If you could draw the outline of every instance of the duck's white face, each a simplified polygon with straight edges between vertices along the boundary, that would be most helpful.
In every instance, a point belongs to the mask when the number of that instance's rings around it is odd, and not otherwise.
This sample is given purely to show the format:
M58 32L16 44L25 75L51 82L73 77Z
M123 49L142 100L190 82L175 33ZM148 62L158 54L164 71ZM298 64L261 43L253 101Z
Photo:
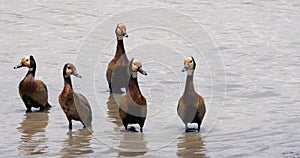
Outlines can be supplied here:
M184 66L182 70L182 72L183 72L187 71L189 76L190 75L192 75L190 74L194 71L195 67L195 63L196 64L192 56L188 56L190 57L186 57L184 60Z
M65 72L68 77L72 75L76 76L77 77L82 78L80 77L82 76L77 73L75 65L68 63L70 64L66 64Z
M133 61L132 62L132 66L131 64L132 68L132 71L133 77L136 77L137 72L139 72L144 75L148 75L147 74L142 68L142 64L140 60L138 59L134 59L136 58L132 59Z
M118 39L121 40L124 38L122 37L126 37L127 39L128 35L126 32L126 25L122 23L121 23L119 24L118 24L115 32Z
M141 61L137 59L134 59L133 62L132 66L132 70L133 72L137 72L139 68L143 67L142 66Z
M18 65L13 68L16 69L23 67L28 67L29 69L29 71L33 71L34 68L33 67L35 66L35 62L33 58L32 56L32 58L33 62L32 60L33 63L31 63L31 59L30 61L31 55L26 55L28 56L24 56L21 60L21 61Z
M21 62L23 65L24 66L29 68L30 66L30 55L26 55L28 56L24 56L21 60Z

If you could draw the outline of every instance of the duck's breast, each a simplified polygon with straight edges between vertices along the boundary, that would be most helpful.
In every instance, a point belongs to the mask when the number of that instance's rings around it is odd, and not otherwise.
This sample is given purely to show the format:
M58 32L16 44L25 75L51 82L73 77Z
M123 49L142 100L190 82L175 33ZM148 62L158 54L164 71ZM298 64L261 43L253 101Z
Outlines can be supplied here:
M67 88L65 88L61 93L59 96L59 103L64 112L67 116L69 118L73 118L77 116L78 115L77 112L76 108L74 104L74 99L72 90L71 90Z
M37 80L25 79L24 80L20 82L19 87L19 92L21 97L22 97L26 96L30 98L34 101L43 106L44 106L47 104L48 100L48 93L46 85L41 80Z

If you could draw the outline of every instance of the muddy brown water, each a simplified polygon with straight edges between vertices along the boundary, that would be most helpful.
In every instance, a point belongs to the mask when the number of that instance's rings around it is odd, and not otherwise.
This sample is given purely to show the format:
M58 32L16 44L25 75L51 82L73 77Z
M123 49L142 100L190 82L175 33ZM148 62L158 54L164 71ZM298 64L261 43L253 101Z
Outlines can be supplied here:
M40 1L21 1L1 0L0 5L0 43L1 64L0 79L1 83L0 148L1 157L133 157L286 157L300 157L299 99L300 89L299 52L300 48L299 35L299 1L294 0L288 1L248 1L228 0L220 2L214 1L139 1L94 1L90 0ZM114 33L115 25L120 22L126 23L129 36L125 41L125 47L129 58L140 58L148 75L138 77L141 90L148 102L148 113L143 133L125 131L118 114L118 95L110 95L105 78L105 71L107 63L114 55L116 43ZM195 88L205 99L207 111L200 133L184 133L184 125L176 114L177 102L183 91L186 74L181 72L184 57L192 55L196 58ZM83 128L80 123L74 122L72 131L68 131L68 124L57 98L63 87L62 68L66 62L74 63L83 79L73 78L74 89L87 97L93 109L93 134ZM20 62L21 56L33 54L37 62L36 78L42 80L47 84L49 92L49 101L53 107L47 112L25 113L25 107L18 93L18 85L28 71L24 68L13 71L13 67Z

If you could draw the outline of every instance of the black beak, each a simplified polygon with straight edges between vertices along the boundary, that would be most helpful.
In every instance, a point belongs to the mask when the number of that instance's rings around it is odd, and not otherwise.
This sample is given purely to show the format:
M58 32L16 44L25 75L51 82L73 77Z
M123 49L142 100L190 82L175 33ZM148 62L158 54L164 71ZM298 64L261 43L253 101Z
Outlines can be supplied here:
M123 36L127 38L128 38L128 34L127 33L123 33Z
M76 72L78 71L73 71L73 73L72 73L75 77L82 78L82 76L81 75Z
M23 67L23 63L21 62L16 66L14 66L14 69L17 69Z
M144 75L147 75L146 70L145 72L142 68L138 68L138 72L139 72Z
M180 71L184 72L188 70L189 66L188 64L185 64L182 70Z
M122 30L122 35L127 38L128 38L128 35L125 30Z

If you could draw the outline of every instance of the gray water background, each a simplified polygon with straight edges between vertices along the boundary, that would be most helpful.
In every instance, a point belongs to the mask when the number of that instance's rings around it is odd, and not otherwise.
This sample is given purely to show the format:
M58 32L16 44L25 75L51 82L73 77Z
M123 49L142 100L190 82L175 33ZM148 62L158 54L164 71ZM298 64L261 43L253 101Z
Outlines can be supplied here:
M299 28L300 3L296 0L286 1L250 1L227 0L223 1L93 1L88 0L42 1L21 1L1 0L0 5L0 43L1 65L0 78L1 82L0 149L1 156L10 157L71 157L75 156L92 157L124 157L128 156L153 157L299 157L300 151L299 95L300 85L299 59L300 55ZM147 77L139 75L141 90L148 102L148 116L143 134L124 131L117 114L117 105L109 94L104 76L106 65L115 52L115 42L114 29L118 22L125 22L130 37L124 41L129 58L136 57L142 59L143 67L148 73ZM74 130L69 133L66 118L59 105L57 98L63 87L62 68L66 62L74 62L83 78L73 80L75 90L82 93L88 98L93 110L93 135L83 130L80 123L74 123ZM185 74L181 72L184 56L192 55L196 57L197 65L195 76L195 88L205 99L208 110L200 133L184 133L184 126L176 113L177 101L184 88ZM49 113L35 113L25 114L25 108L19 96L17 86L26 73L27 69L13 70L13 66L20 62L21 56L33 54L38 64L36 78L42 80L47 84L49 92L49 101L53 106Z

